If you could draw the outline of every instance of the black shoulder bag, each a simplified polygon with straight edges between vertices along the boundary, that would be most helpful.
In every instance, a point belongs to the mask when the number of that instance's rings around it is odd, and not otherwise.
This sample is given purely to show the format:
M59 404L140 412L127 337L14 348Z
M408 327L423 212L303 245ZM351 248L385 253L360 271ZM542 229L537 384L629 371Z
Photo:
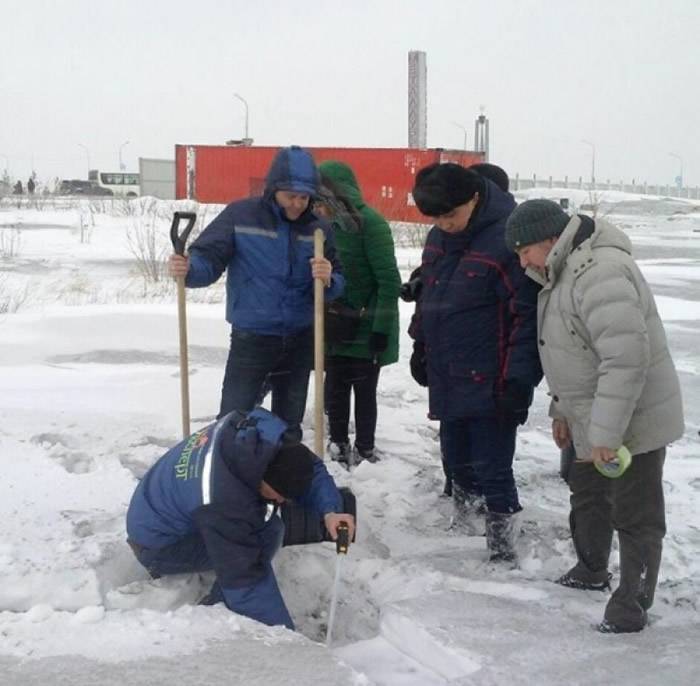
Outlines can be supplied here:
M366 312L366 308L356 309L336 300L326 304L324 320L325 339L327 343L334 344L349 344L355 341L361 323Z

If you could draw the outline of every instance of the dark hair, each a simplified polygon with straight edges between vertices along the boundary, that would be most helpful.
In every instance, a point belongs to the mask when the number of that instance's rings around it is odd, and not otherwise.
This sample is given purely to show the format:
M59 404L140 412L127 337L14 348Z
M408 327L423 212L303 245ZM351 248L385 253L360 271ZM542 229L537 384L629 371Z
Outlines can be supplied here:
M479 197L479 206L483 198L485 187L484 179L476 172L454 163L436 163L423 168L417 173L413 193L413 198L420 212L429 217L434 217L449 213L455 208L468 202L478 193Z
M338 185L321 171L320 173L321 189L315 199L324 202L324 191L330 191L334 199L342 206L343 210L350 218L355 225L358 231L362 229L362 218L358 211L347 197L339 189Z
M489 163L479 163L470 166L469 169L475 171L482 177L490 180L498 186L502 191L507 192L509 191L509 178L504 169L499 166Z

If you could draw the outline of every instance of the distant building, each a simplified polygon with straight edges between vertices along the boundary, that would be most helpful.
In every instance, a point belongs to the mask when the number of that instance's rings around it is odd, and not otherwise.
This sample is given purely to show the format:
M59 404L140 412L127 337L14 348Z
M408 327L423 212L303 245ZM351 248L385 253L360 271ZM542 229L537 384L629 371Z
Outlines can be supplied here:
M175 199L176 195L176 178L175 161L166 159L139 158L140 192L140 196L151 196L162 199Z

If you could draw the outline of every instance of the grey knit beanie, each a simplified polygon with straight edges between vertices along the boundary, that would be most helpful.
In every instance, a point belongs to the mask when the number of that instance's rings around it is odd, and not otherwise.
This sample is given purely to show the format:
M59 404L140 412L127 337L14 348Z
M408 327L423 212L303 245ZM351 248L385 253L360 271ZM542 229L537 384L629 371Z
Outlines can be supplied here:
M560 236L570 219L570 218L557 203L546 199L536 199L526 201L515 208L507 220L505 234L506 245L511 251L551 238Z

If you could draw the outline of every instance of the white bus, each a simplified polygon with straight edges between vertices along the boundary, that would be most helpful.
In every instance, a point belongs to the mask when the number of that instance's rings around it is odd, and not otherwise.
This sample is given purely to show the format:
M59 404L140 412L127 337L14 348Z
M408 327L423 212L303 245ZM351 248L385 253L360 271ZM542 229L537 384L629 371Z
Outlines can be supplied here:
M115 172L104 172L97 170L89 170L88 180L104 188L111 190L116 197L118 195L130 197L135 197L139 195L140 189L140 175L137 173Z

